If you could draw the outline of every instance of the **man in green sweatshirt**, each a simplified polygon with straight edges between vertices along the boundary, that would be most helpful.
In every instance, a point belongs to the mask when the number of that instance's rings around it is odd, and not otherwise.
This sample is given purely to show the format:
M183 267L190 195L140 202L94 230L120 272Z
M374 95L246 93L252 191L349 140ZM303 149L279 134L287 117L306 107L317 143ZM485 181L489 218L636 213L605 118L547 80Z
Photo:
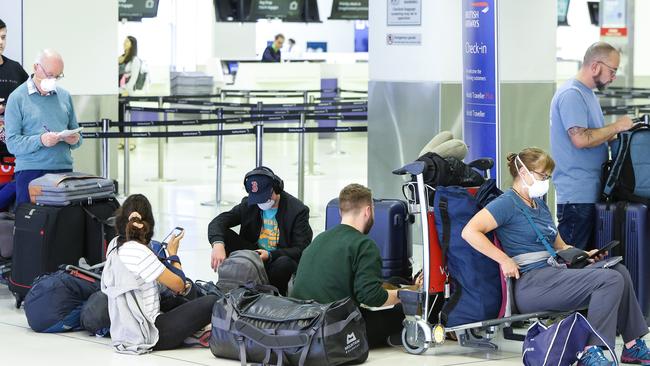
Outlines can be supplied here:
M374 241L366 235L370 230L374 222L374 207L370 189L358 184L350 184L341 191L339 197L339 207L342 219L341 224L317 236L303 252L296 276L291 296L300 299L310 299L320 303L330 303L350 296L359 305L364 305L361 310L366 323L368 339L370 347L386 346L389 336L392 344L398 343L404 317L399 301L396 290L387 290L382 287L381 266L382 262L379 251ZM366 307L390 307L385 310L371 310Z

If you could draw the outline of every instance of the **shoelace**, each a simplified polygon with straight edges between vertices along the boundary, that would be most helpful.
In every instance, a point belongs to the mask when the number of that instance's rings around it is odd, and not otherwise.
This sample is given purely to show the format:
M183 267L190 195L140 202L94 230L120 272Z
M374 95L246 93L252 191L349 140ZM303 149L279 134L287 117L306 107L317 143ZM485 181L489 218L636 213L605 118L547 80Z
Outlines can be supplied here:
M648 357L650 350L648 349L646 344L644 340L639 339L636 341L636 345L632 348L635 352L633 353L636 353L637 357L644 358Z
M609 361L604 355L600 349L594 348L590 348L587 354L587 358L591 360L588 361L592 361L605 362L609 363Z

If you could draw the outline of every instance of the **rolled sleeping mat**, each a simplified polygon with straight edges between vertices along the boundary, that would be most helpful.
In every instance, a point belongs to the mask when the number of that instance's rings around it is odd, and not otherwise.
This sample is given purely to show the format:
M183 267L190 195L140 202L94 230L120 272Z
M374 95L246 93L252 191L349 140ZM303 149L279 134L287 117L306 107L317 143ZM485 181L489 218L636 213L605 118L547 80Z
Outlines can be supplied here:
M466 156L468 152L467 146L462 140L456 139L452 139L441 144L428 151L422 151L420 156L421 156L429 152L435 153L444 158L453 157L457 159L462 161Z
M468 148L464 141L458 139L454 139L443 143L439 145L431 151L436 153L445 158L449 157L453 157L457 159L462 161L466 156L468 152Z
M431 152L433 148L437 147L438 146L443 143L453 139L453 134L449 131L442 131L432 138L424 147L421 151L418 157L423 155L428 152Z

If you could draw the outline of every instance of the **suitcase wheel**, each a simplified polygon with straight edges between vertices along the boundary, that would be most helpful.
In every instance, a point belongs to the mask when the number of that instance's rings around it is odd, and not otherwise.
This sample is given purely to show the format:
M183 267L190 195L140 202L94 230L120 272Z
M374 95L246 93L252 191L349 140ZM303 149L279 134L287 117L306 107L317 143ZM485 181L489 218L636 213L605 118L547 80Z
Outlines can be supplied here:
M23 301L24 300L22 296L17 293L14 293L15 299L15 305L16 309L20 309L21 306Z

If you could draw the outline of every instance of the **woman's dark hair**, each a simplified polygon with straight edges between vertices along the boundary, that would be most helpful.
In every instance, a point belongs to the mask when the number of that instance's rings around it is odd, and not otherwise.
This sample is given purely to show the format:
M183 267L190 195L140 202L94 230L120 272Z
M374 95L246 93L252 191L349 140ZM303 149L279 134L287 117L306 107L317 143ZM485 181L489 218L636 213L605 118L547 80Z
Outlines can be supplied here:
M4 21L3 22L1 18L0 21L0 30L4 29L5 27L6 29L6 25Z
M136 211L130 215L130 218L126 228L126 237L127 241L134 241L138 242L142 244L148 245L150 238L146 237L151 233L149 224L141 218L141 216Z
M131 43L131 47L128 52L124 56L124 64L131 62L136 55L137 57L138 51L137 40L135 37L131 36L127 36L127 38L130 42Z
M143 244L149 244L154 232L155 223L151 205L147 198L141 194L135 194L128 197L116 212L116 216L115 223L118 236L117 245L118 248L127 241L131 240L135 240ZM137 227L140 225L134 225L134 223L143 224L143 228ZM131 215L136 212L138 215Z

